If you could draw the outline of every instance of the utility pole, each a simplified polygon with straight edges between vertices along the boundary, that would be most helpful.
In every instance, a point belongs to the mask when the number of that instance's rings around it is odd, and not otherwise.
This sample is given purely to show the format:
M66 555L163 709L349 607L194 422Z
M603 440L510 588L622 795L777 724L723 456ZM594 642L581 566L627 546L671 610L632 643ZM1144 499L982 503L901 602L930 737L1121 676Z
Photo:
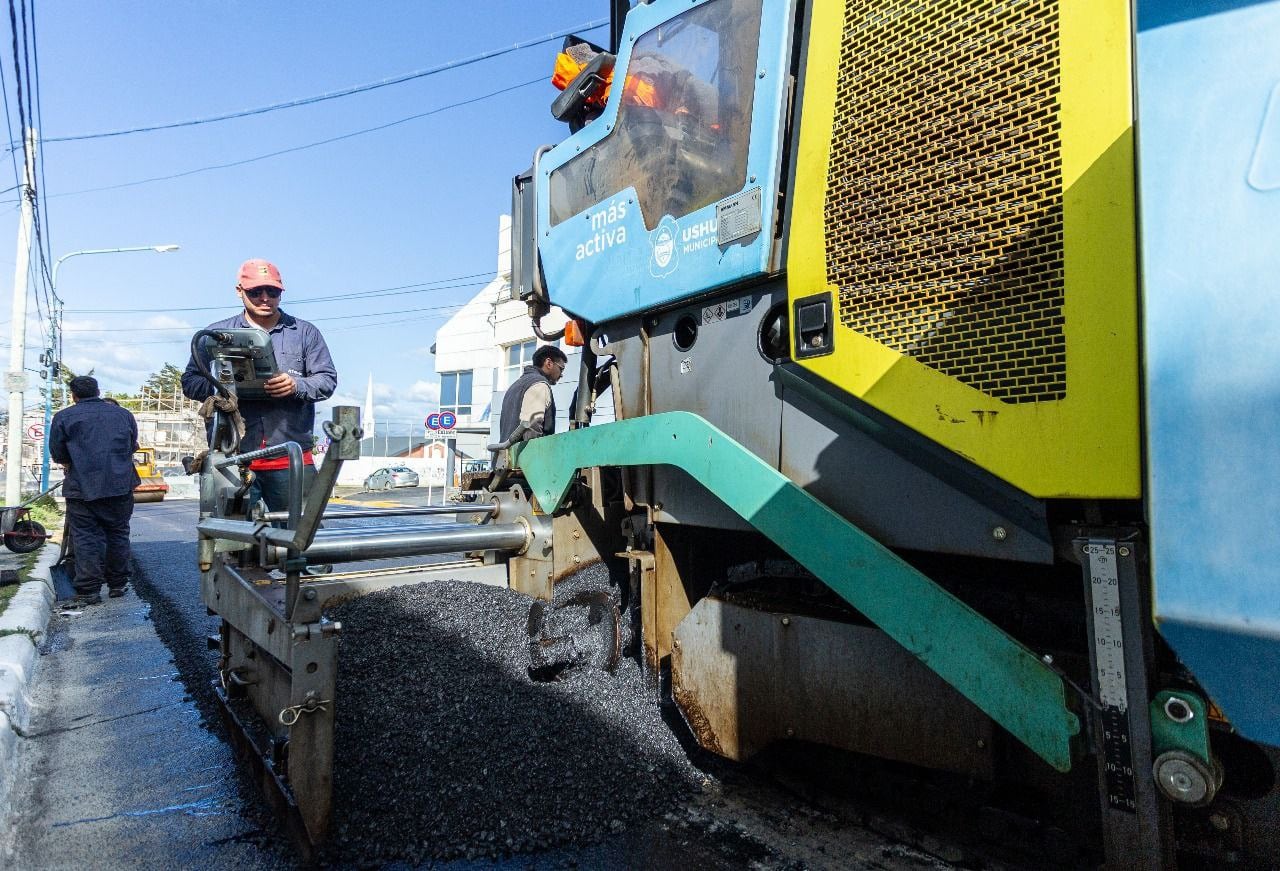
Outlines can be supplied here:
M25 339L31 230L33 218L34 174L37 134L34 129L29 128L26 133L24 182L20 190L21 213L15 258L14 289L11 324L10 366L5 375L5 385L9 392L7 462L5 488L5 506L15 506L21 503L21 487L24 399L27 377L25 370Z

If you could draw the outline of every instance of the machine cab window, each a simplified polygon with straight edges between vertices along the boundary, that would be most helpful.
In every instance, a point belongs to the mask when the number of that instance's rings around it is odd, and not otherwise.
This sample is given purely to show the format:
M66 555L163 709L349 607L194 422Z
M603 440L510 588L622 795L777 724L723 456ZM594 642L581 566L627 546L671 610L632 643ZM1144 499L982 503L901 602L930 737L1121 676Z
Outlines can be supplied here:
M679 218L740 191L745 186L761 18L761 0L712 0L655 27L637 39L623 78L616 127L610 134L550 174L550 219L552 227L628 188L635 188L645 228L653 231L664 214Z

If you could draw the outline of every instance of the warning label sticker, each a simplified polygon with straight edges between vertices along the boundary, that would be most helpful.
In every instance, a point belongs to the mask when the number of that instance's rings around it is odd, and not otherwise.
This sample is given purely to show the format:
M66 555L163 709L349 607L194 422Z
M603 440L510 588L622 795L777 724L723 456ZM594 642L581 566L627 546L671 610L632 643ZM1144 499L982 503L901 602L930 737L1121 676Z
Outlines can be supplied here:
M702 325L708 325L750 313L753 306L752 296L744 296L704 307L702 311Z

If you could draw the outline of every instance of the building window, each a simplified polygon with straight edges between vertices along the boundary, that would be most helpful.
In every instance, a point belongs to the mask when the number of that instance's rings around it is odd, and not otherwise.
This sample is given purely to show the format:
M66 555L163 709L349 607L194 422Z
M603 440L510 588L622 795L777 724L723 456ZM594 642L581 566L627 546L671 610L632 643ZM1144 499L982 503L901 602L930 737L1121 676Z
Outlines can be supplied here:
M470 416L472 412L472 392L473 372L469 371L441 373L440 406L440 411L451 411L460 417Z
M524 342L511 345L505 347L505 363L503 373L503 386L508 387L520 377L525 366L532 364L533 355L537 346L536 341L530 340Z

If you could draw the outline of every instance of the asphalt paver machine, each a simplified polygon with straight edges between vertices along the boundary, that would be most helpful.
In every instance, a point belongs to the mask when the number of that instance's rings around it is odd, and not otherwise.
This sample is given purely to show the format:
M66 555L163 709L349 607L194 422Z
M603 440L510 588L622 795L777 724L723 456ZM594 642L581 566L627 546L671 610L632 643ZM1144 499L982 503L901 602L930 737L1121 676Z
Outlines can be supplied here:
M559 305L585 341L572 429L515 447L513 461L540 510L555 517L592 499L618 516L616 551L627 559L645 653L702 746L739 760L780 742L808 742L950 775L957 812L1008 820L999 797L1017 795L1023 814L1059 836L1035 860L1050 865L1274 867L1280 852L1280 591L1274 516L1280 466L1274 447L1280 382L1270 330L1280 208L1280 3L1138 0L660 0L616 4L610 46L571 41L556 68L564 93L552 109L573 131L514 179L514 294L537 318ZM596 395L610 389L617 420L589 426Z

